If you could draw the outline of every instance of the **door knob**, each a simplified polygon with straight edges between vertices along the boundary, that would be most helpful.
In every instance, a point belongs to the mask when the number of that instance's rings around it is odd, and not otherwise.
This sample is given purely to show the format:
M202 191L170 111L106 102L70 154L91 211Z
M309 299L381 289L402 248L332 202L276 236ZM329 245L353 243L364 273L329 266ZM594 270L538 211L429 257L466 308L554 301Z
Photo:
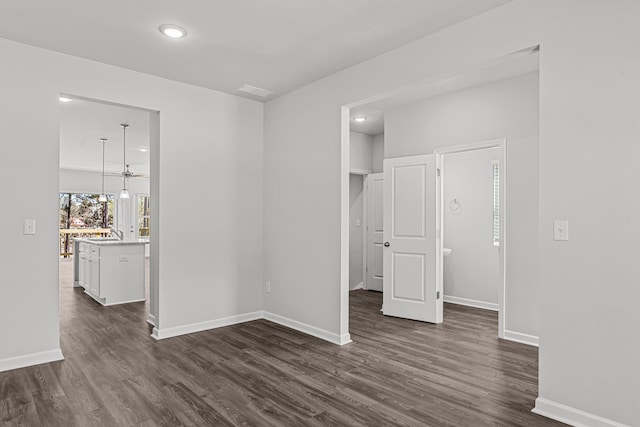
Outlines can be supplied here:
M389 242L385 242L384 245L385 247L389 247L390 245L390 243Z

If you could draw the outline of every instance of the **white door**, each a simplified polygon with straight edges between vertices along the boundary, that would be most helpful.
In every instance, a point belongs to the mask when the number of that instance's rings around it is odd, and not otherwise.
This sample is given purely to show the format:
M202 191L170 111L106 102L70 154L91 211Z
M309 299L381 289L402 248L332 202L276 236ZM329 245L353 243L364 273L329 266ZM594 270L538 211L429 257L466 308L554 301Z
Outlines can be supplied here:
M443 305L441 271L441 242L439 230L440 218L440 182L437 156L433 154L384 160L384 240L383 313L387 315L434 323L441 323L443 319Z
M383 173L369 174L366 179L366 195L367 199L366 216L366 272L365 288L369 290L379 291L383 291L383 201Z

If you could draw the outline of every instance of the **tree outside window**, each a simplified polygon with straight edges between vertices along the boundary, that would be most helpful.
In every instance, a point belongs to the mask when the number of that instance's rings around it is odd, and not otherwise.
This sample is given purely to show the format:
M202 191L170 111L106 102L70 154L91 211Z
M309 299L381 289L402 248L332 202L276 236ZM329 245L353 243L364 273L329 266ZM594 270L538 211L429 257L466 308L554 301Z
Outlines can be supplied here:
M148 195L138 195L137 199L138 225L138 237L149 237L150 233L150 203Z
M107 195L107 202L99 202L99 195L95 194L71 193L60 193L60 229L111 228L113 225L114 195Z

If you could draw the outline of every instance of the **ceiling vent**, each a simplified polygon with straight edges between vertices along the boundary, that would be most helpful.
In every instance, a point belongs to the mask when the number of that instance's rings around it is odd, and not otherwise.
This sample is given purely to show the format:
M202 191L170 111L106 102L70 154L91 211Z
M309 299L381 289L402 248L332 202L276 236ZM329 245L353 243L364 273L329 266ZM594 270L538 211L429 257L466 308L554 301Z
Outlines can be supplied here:
M236 88L237 91L245 93L261 98L267 98L275 92L264 89L246 84L244 84Z

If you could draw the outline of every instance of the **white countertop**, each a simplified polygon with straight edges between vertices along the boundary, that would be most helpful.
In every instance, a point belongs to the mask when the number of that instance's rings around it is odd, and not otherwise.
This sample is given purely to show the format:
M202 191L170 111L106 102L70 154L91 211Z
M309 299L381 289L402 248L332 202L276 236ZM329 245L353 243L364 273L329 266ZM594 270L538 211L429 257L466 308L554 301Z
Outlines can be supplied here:
M132 240L121 240L110 238L73 238L75 242L91 244L102 246L107 246L130 245L137 245L148 244L150 243L149 239L140 238Z

